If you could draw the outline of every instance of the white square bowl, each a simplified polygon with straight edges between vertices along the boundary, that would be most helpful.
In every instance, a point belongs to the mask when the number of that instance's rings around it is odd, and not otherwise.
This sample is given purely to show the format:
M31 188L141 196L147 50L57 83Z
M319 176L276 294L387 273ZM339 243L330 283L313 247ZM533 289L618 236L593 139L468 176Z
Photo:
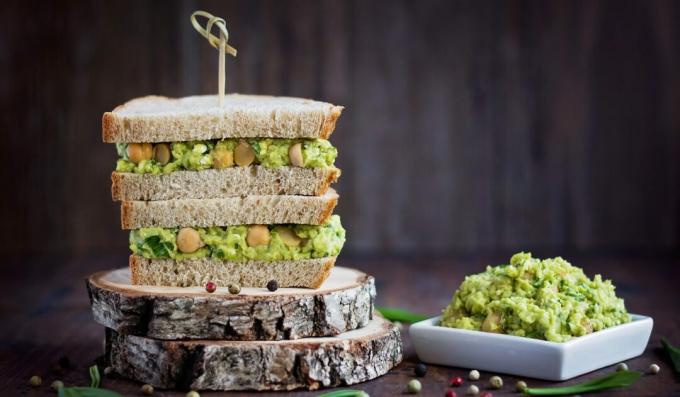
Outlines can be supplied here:
M653 327L653 320L649 316L631 315L632 322L603 330L562 343L552 342L524 337L443 327L439 326L440 317L431 318L411 325L410 334L417 354L421 361L428 363L481 370L555 381L566 380L585 373L638 356L645 350Z

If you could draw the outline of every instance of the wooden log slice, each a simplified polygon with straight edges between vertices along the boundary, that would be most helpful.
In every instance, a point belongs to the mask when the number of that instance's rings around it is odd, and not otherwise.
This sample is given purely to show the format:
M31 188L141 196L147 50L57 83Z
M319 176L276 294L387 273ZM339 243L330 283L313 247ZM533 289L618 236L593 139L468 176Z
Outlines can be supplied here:
M281 288L273 293L264 288L243 288L238 295L231 295L226 287L219 287L215 293L207 293L203 287L165 287L132 285L128 268L97 273L86 279L93 315L97 322L120 333L170 340L179 339L258 340L286 340L307 337L332 336L364 326L371 320L376 291L373 278L357 270L335 266L330 276L319 289Z
M197 390L287 390L302 388L312 389L354 384L375 378L386 373L402 360L402 343L399 328L377 315L365 327L332 337L277 341L167 341L123 334L107 329L106 340L107 357L115 371L123 376L164 389Z

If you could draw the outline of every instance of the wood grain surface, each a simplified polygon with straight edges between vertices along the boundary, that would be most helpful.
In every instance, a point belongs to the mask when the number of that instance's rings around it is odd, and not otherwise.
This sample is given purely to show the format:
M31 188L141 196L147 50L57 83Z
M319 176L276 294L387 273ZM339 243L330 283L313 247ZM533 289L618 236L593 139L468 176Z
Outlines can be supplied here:
M0 395L54 396L47 386L57 377L69 385L83 385L89 382L87 369L103 352L104 327L96 324L92 318L83 279L87 273L119 266L126 261L124 255L116 257L91 257L68 260L53 257L40 261L12 262L0 269L0 315ZM645 376L630 388L599 394L597 396L680 396L680 376L673 374L670 364L661 348L659 340L662 335L680 346L680 322L677 315L677 303L680 299L680 291L675 287L680 277L680 261L666 258L594 257L565 256L575 264L583 267L589 276L599 273L613 280L629 311L652 316L655 323L650 342L643 356L627 361L632 370L645 370L650 363L659 363L662 372L656 376ZM454 259L446 257L390 259L343 260L343 265L355 267L376 277L378 305L397 306L429 314L437 314L449 302L452 293L466 274L483 271L487 264L504 262L508 256L493 256ZM417 360L406 330L402 332L405 344L404 362L383 377L354 387L367 391L372 397L402 395L406 384L413 376L413 368ZM430 366L426 377L420 379L423 385L422 396L443 396L450 376L465 376L470 369ZM128 396L140 395L140 384L117 378L105 378L102 385ZM612 366L567 382L549 382L525 379L532 386L571 384L614 371ZM512 387L518 378L502 375L506 385L501 391L493 391L494 396L517 396ZM69 357L73 367L63 371L55 371L53 367L62 354ZM321 392L297 392L289 394L258 392L257 396L316 396ZM26 383L33 374L42 375L45 386L33 390ZM181 397L183 392L157 391L154 396ZM229 393L201 393L208 396L234 396L247 394ZM482 372L482 381L486 381L492 374ZM458 395L462 397L464 388L457 388Z
M150 94L181 95L216 91L217 53L192 28L187 18L194 9L205 9L226 17L238 58L227 58L227 91L311 97L347 106L333 137L343 174L338 187L341 197L338 210L348 229L347 252L464 252L531 247L627 252L675 251L680 247L680 25L680 2L670 1L391 1L191 1L50 1L4 0L0 6L0 120L2 135L0 176L7 191L0 196L0 252L21 255L29 252L84 253L125 250L128 236L118 230L118 208L110 202L109 175L115 164L114 147L100 143L101 114L132 97Z

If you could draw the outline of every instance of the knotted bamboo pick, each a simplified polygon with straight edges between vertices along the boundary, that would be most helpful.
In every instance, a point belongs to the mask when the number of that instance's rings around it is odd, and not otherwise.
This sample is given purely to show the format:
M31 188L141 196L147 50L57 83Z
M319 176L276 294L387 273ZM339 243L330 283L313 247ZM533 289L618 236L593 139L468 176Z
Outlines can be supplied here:
M225 70L225 52L235 57L237 56L237 50L228 44L229 33L226 27L226 21L222 18L217 17L205 11L200 10L194 12L190 18L192 24L196 31L209 41L211 46L219 50L218 81L218 91L219 105L223 106L224 102L226 81ZM204 29L197 20L199 16L207 19L206 27ZM220 32L219 38L212 34L211 31L214 26L218 28Z

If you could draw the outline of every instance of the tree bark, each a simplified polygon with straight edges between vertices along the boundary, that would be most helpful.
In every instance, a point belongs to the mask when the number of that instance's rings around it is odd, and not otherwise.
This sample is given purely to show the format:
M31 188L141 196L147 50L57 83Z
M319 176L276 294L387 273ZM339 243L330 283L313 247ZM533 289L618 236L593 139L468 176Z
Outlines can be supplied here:
M354 384L375 378L386 373L402 360L402 342L398 328L377 315L366 327L333 337L268 342L212 341L165 341L121 334L107 328L106 338L107 355L113 368L123 376L164 389L197 390L287 390L302 388L311 389Z
M365 326L371 320L376 291L373 277L352 269L335 267L329 279L318 289L282 288L274 292L259 288L244 288L239 295L231 295L223 288L212 294L199 287L160 287L131 285L127 268L93 274L86 281L94 317L97 322L120 333L167 340L184 339L210 339L247 341L258 340L289 340L309 337L332 336Z

